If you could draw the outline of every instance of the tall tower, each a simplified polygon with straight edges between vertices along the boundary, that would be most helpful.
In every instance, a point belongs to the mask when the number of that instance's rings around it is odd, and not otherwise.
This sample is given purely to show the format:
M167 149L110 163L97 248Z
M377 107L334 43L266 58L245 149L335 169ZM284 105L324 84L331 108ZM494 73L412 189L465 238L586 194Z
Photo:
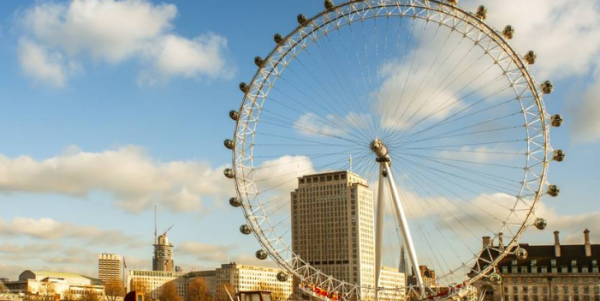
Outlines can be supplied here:
M122 257L119 255L103 253L98 255L98 278L104 282L105 284L112 281L120 281L123 273L123 266Z
M157 208L155 204L155 214L154 237L155 241L153 247L154 245L153 267L153 271L165 271L170 272L174 271L173 248L173 244L169 243L167 235L169 231L173 226L169 227L162 235L157 236Z
M167 232L166 232L158 236L157 241L154 245L153 268L154 271L165 271L170 272L174 271L173 248L173 244L168 242Z
M298 179L298 188L291 193L292 204L291 208L292 216L292 245L293 251L310 264L321 271L338 279L364 286L375 287L374 208L373 194L368 185L367 180L351 172L345 171L337 171L303 176Z

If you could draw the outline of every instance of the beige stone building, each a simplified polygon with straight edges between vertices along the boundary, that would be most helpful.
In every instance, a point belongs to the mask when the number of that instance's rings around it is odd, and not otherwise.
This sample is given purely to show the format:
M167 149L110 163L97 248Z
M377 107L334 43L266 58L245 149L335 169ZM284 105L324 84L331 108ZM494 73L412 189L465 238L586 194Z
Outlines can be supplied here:
M113 254L101 253L98 257L98 275L99 279L105 283L116 280L122 281L123 275L123 260L121 256Z
M98 279L78 274L43 271L36 271L26 270L19 275L19 279L15 281L5 281L5 286L13 293L37 295L58 295L61 300L68 294L75 298L79 298L85 294L92 293L102 295L104 294L104 287L102 281Z
M367 180L353 173L346 171L339 171L303 176L298 179L298 188L291 193L292 204L291 208L292 216L292 247L293 251L315 268L338 279L363 286L374 287L375 277L374 267L375 263L374 236L374 212L373 193L369 188Z
M559 239L559 232L555 231L555 241L553 245L538 245L520 244L519 246L527 251L528 255L526 259L518 259L513 255L509 255L500 262L497 269L502 278L502 283L492 283L486 279L477 282L476 286L481 290L485 290L485 301L600 301L600 274L599 270L600 252L600 245L591 245L589 238L589 232L586 228L583 238L583 244L569 245L561 245ZM494 242L490 241L491 246L494 247Z
M337 171L303 176L298 179L298 188L291 193L292 237L292 250L312 266L333 277L351 283L355 283L364 287L375 288L375 261L374 206L373 193L369 188L367 180L349 171ZM390 287L405 286L404 274L395 269L386 268L382 273L382 286ZM374 289L361 291L362 299L374 299ZM397 297L405 295L403 291Z
M195 271L186 273L176 272L152 271L130 270L127 279L127 291L136 290L143 292L148 292L151 299L158 299L161 293L163 285L171 281L175 284L179 296L185 301L187 297L189 283L196 277L200 277L204 278L212 294L216 297L217 289L227 284L231 284L236 291L259 290L271 291L274 299L287 300L292 293L292 285L291 278L286 282L281 282L277 280L276 275L281 269L233 263L228 263L215 270Z
M380 277L380 286L385 288L389 288L389 290L385 290L380 296L379 300L386 301L391 301L404 300L406 295L406 288L405 290L406 283L405 274L398 271L398 269L382 266L382 269Z
M228 264L224 264L219 268L216 269L214 282L216 286L213 291L229 282L237 291L262 290L271 292L273 299L280 300L286 300L293 294L292 283L292 276L285 282L278 281L276 276L282 269L267 267L248 265L233 263ZM207 279L207 282L212 282Z
M177 272L156 271L140 270L128 270L126 285L128 292L135 290L144 293L148 293L151 299L158 299L161 293L163 285L171 281L175 284L178 293L184 300L187 295L187 278L184 278L185 273Z

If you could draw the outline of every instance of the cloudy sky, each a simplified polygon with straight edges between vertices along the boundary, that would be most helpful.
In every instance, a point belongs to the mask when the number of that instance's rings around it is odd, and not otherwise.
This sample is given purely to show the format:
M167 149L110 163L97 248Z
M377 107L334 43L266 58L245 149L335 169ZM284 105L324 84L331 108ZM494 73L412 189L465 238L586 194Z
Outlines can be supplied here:
M233 134L233 124L227 116L228 110L239 107L241 96L236 84L249 80L256 70L252 59L271 50L273 32L286 33L296 25L295 16L300 12L310 15L323 9L321 1L183 1L117 0L19 1L0 2L0 240L0 277L16 278L24 269L74 271L96 276L97 253L105 252L123 254L130 268L151 268L154 205L159 208L159 232L174 224L169 236L175 245L175 262L187 269L211 268L229 260L254 263L253 252L259 247L253 237L239 235L238 226L244 222L241 212L230 208L225 201L233 194L233 185L222 176L222 169L231 161L231 154L223 148L222 141ZM535 49L539 56L534 71L537 79L553 79L556 89L546 104L550 113L560 112L566 121L564 126L552 132L552 145L567 152L567 161L551 167L549 181L561 185L561 196L545 201L540 211L549 219L549 230L560 229L566 242L580 242L583 228L590 228L596 243L600 243L599 211L595 189L600 182L599 164L596 157L600 150L600 39L600 2L593 0L571 1L563 0L483 1L489 7L489 23L499 28L511 23L517 29L514 45L521 50ZM532 242L551 243L551 230L531 237ZM481 3L461 0L461 4L472 9Z

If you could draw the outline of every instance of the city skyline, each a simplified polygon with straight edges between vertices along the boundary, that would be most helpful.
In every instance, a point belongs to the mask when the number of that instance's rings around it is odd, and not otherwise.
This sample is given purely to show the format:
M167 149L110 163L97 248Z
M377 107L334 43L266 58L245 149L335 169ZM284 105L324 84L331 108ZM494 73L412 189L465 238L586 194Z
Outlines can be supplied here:
M0 277L14 278L25 269L46 269L94 275L98 253L114 253L126 257L128 267L151 270L153 206L158 205L160 234L174 223L172 233L176 262L186 270L211 268L228 261L252 264L274 264L269 261L258 261L253 254L260 247L252 237L240 235L238 227L245 222L241 213L228 207L227 199L235 194L232 182L222 176L222 169L230 163L230 154L222 146L223 139L232 137L233 125L226 112L239 106L242 97L236 87L239 81L248 81L256 69L252 61L255 55L264 55L273 47L272 36L275 32L286 33L296 25L295 18L298 13L310 15L322 10L322 2L282 4L272 1L252 4L236 3L225 21L210 12L221 8L215 3L192 4L181 1L152 1L124 2L80 0L57 4L49 1L0 3L0 50L6 59L1 62L3 88L0 97L0 127L6 131L0 142ZM592 243L600 242L600 233L593 223L600 215L596 208L593 188L598 180L596 153L600 150L600 126L589 119L587 112L600 113L594 92L600 94L599 63L592 59L600 53L600 43L591 38L585 28L596 34L600 34L600 24L580 23L574 11L585 11L591 21L600 15L600 7L592 1L584 1L572 6L560 1L550 4L535 0L520 9L514 0L501 5L486 1L461 1L461 5L472 8L479 4L488 4L491 23L500 28L509 23L518 28L514 41L520 50L535 49L540 58L534 69L537 80L552 79L556 85L555 93L547 99L549 112L563 114L566 125L552 133L553 145L567 151L565 163L551 166L550 179L561 187L561 195L555 199L545 199L539 211L550 222L546 231L528 233L527 241L551 243L551 230L560 230L566 242L580 243L582 228L592 229ZM98 34L108 39L80 44L74 43L80 36L64 36L64 40L49 42L50 37L67 32L63 26L51 26L42 33L34 16L44 15L51 21L62 20L66 15L78 13L75 3L86 4L89 11L101 10L103 5L125 3L135 6L121 11L123 20L135 12L157 26L155 34L121 36L109 31ZM180 60L144 47L153 42L196 51ZM177 68L161 69L160 60L170 60ZM538 37L546 29L551 30L547 41ZM576 61L559 58L561 53L569 53ZM4 175L19 175L19 181L6 180ZM548 40L572 41L561 46ZM587 52L573 46L577 43L585 44ZM218 63L214 65L202 63L206 57ZM534 17L523 19L524 10ZM231 23L245 23L244 29ZM570 28L563 33L555 28ZM585 131L580 127L587 122Z

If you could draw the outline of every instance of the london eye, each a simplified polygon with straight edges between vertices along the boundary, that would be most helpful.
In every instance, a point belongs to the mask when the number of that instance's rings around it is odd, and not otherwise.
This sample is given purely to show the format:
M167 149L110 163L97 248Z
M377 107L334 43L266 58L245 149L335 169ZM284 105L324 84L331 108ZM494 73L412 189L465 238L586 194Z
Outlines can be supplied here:
M263 248L255 252L258 259L270 258L288 272L277 276L283 281L292 276L299 291L323 300L394 300L400 298L423 300L473 296L473 283L481 279L497 282L503 281L494 266L507 255L528 256L517 244L528 227L544 229L547 222L535 212L541 197L558 195L560 189L546 178L550 161L563 161L564 151L550 147L549 128L561 126L562 116L546 112L543 99L554 90L551 80L537 81L530 74L536 59L535 51L518 52L509 41L519 32L510 25L497 30L485 22L488 12L483 5L470 12L454 1L414 0L371 0L336 3L326 0L324 10L311 17L297 15L297 27L288 34L274 34L272 52L253 59L258 69L250 81L239 86L244 98L239 108L229 113L235 124L234 136L224 142L232 152L232 166L223 173L235 181L237 194L229 200L231 205L242 209L246 220L239 230L244 234L254 234ZM490 237L482 246L482 236Z

